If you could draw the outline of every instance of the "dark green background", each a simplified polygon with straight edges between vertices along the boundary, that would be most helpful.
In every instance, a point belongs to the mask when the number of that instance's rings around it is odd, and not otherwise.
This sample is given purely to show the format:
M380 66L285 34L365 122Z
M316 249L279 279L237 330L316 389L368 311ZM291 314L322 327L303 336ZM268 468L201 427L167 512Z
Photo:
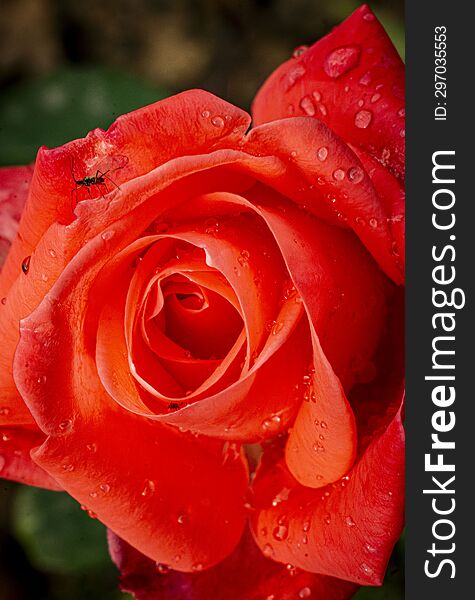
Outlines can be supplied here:
M296 46L312 43L362 3L351 0L104 0L2 0L0 15L0 165L23 164L33 161L39 145L53 147L85 134L94 127L107 127L118 115L191 87L204 88L248 110L257 88L277 65L289 57ZM0 600L124 600L128 596L117 591L117 573L108 556L103 526L82 511L77 503L66 495L0 481ZM395 550L383 588L364 588L357 595L358 600L399 600L403 598L403 544L401 540ZM385 26L402 55L404 51L403 0L380 0L369 3Z

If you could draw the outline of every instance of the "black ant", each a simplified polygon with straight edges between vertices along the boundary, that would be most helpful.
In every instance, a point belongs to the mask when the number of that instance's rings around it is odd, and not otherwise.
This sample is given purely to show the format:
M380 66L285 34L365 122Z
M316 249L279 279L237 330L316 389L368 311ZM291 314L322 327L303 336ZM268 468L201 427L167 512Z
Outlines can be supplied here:
M111 178L108 174L124 167L128 161L127 157L123 156L116 157L110 157L111 165L110 167L103 171L97 168L95 175L91 176L87 176L77 179L74 172L74 158L71 158L71 173L75 186L71 191L71 200L74 194L76 195L76 202L72 208L74 209L78 203L77 197L78 191L81 187L86 189L90 199L92 199L90 188L94 186L98 186L102 197L104 198L103 188L105 188L106 193L110 193L106 181L107 180L114 185L116 189L120 190L120 188ZM113 164L115 164L118 159L121 163L114 167Z

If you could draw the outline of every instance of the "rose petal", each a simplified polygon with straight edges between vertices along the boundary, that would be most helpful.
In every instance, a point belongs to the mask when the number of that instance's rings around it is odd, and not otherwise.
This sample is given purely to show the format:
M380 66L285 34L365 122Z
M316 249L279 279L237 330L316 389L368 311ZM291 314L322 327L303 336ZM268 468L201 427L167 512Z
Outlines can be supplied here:
M137 600L178 600L261 600L266 599L293 600L297 598L311 598L317 600L347 600L352 596L357 586L344 581L319 575L315 575L293 568L289 569L266 558L256 546L248 532L244 533L240 544L232 554L218 565L206 571L187 574L169 570L164 565L156 564L145 557L110 531L108 537L111 556L121 572L121 588L134 594Z
M404 372L402 356L403 345L402 310L404 296L398 292L391 307L392 315L377 353L375 365L378 374L372 382L356 386L350 397L356 415L360 442L357 462L347 475L338 482L317 490L300 487L288 470L283 459L283 443L265 450L254 480L256 514L253 523L253 532L261 548L265 548L278 561L287 562L311 571L334 576L364 584L376 585L381 583L392 548L402 530L404 499L404 435L401 421L402 379ZM325 428L320 428L325 435Z
M23 323L22 338L15 359L17 385L42 429L48 436L44 444L33 452L33 459L60 483L65 490L91 511L105 524L153 559L172 564L177 570L190 571L195 563L211 566L230 553L239 540L244 524L244 504L248 478L246 464L239 452L228 455L222 443L196 438L152 421L138 417L116 405L104 391L97 377L93 361L83 354L75 382L64 382L65 373L74 368L65 349L74 346L64 323L64 311L45 304ZM64 368L58 370L51 366L60 359ZM41 351L45 346L51 349L48 354ZM141 459L130 462L133 455Z
M23 167L8 167L0 168L0 271L3 266L10 247L16 235L21 215L27 196L33 169L30 165ZM3 275L0 291L6 293L8 286Z
M43 443L45 437L43 433L31 427L2 427L0 430L0 477L29 485L55 490L62 490L61 486L49 475L41 468L31 460L30 454L31 450Z
M364 4L342 23L304 52L281 65L267 80L258 93L253 104L253 118L256 125L291 116L306 115L317 118L326 124L344 140L364 150L379 161L383 161L397 178L404 179L404 66L390 39L374 15Z

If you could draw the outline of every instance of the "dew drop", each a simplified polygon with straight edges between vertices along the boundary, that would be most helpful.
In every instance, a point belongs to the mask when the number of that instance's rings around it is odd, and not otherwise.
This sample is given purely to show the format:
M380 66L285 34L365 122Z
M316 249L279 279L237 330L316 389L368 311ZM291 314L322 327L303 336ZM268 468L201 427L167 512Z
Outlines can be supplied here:
M326 422L325 421L321 421L320 423L320 427L323 429L327 429L327 427L328 427Z
M316 111L313 102L309 96L305 96L301 99L300 104L300 106L303 111L309 116L314 116Z
M92 498L96 498L98 494L97 493L96 491L93 491L89 493L89 496Z
M203 110L201 114L203 118L209 118L210 114L211 113L207 110Z
M328 151L327 147L320 147L317 152L317 156L320 161L325 161L328 155Z
M297 65L295 68L290 71L287 77L287 91L291 88L296 84L298 80L302 78L306 71L305 67L302 65Z
M405 117L405 109L404 107L400 109L399 109L397 113L398 116L401 117Z
M71 472L74 471L74 465L70 464L63 464L62 467L63 471L67 472Z
M1 304L4 305L6 304L7 300L6 296L5 298L4 296L1 300Z
M361 566L362 571L367 575L369 576L373 574L374 571L373 570L370 566L365 563L362 563Z
M32 256L28 256L24 258L21 265L22 272L26 275L28 273L30 265L31 257Z
M301 45L294 49L293 54L292 53L293 58L297 58L299 57L308 50L308 46L306 45Z
M333 173L332 175L334 179L338 181L342 181L343 180L345 176L345 172L341 169L336 169Z
M324 116L327 116L328 112L326 106L322 104L319 104L318 107L319 112Z
M115 234L114 230L107 230L101 234L101 238L105 241L107 241L113 238Z
M366 544L365 547L368 552L373 554L377 552L377 548L369 544Z
M186 523L187 519L185 514L181 513L177 516L177 520L178 524L182 525Z
M274 555L274 550L271 544L268 543L263 546L263 552L264 556L269 557L273 557Z
M371 98L371 103L375 103L381 98L381 94L377 93L375 93Z
M304 587L299 591L298 596L301 599L309 598L310 597L312 593L311 588L307 587Z
M307 543L308 545L308 536L306 535L304 535L302 539L302 543L306 545Z
M316 90L312 92L312 95L316 102L320 102L322 98L322 96L320 92Z
M220 116L213 116L211 120L212 125L217 128L223 128L224 126L224 121L222 117Z
M375 18L373 14L371 13L365 13L363 16L363 20L367 21L368 22L374 21Z
M37 378L37 382L38 384L42 384L46 383L47 380L46 375L43 375Z
M325 449L323 445L319 442L318 442L313 445L313 450L319 453L321 453L325 452Z
M154 493L155 489L155 482L151 480L146 480L144 486L143 491L142 489L141 495L144 497L148 496Z
M101 491L105 494L107 494L110 490L110 485L104 483L99 486Z
M169 572L170 568L167 564L157 562L155 565L156 566L156 570L161 574L166 574Z
M324 521L328 526L331 522L331 518L330 514L327 513L324 518Z
M282 321L278 322L276 322L273 326L271 330L271 334L274 336L276 336L284 327L284 322Z
M371 83L372 77L370 72L368 71L360 78L359 83L362 85L367 86Z
M364 173L363 171L360 167L356 166L351 168L348 171L348 178L350 182L356 184L360 183L363 179L364 177Z
M361 110L356 113L355 118L355 123L356 127L363 129L367 128L370 124L372 119L372 114L370 111L366 110Z
M62 421L59 424L59 430L63 432L69 431L71 429L72 425L72 421L69 419Z
M372 217L369 221L369 225L373 228L376 228L378 226L378 222L377 219L373 218Z
M287 524L283 523L274 528L273 533L273 537L278 541L284 541L288 536L288 529Z
M43 282L47 282L48 281L48 277L44 272L41 276L41 278Z
M345 519L345 524L349 527L353 527L355 526L355 522L351 516L346 516Z
M97 445L95 443L91 443L86 445L86 449L91 452L94 453L97 451Z
M400 137L405 138L405 129L401 129L399 133Z
M238 256L238 261L241 266L247 266L249 261L250 255L249 251L245 250L242 250L239 257Z
M332 78L337 78L348 72L350 70L355 67L358 62L360 54L360 48L354 44L350 46L344 46L336 49L327 56L323 66L325 73Z
M310 528L311 524L311 522L309 521L305 521L303 524L302 529L304 532L308 532Z
M280 416L278 415L274 415L264 420L261 425L261 428L266 431L277 431L279 428L282 420Z

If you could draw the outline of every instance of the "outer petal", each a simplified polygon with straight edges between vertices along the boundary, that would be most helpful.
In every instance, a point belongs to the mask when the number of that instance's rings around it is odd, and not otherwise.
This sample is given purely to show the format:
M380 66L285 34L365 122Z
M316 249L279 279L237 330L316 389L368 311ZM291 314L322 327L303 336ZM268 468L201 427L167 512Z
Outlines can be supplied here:
M385 31L368 7L364 4L339 26L306 51L283 64L270 76L256 96L253 106L253 118L257 124L296 115L314 116L324 122L343 139L361 148L386 165L399 178L404 179L404 66Z
M161 565L157 565L142 555L122 540L110 532L109 537L109 548L113 559L121 572L121 586L123 590L133 593L137 600L222 600L261 600L265 599L290 600L309 598L316 600L346 600L352 596L357 587L351 583L329 577L311 574L295 568L288 568L264 557L253 541L249 533L245 532L240 544L230 556L217 566L201 573L186 574L169 571Z
M27 166L23 167L0 168L0 270L5 261L8 251L15 237L23 208L25 203L33 170L33 167Z
M30 453L31 449L43 443L45 437L43 433L31 427L18 428L12 427L2 427L0 430L0 477L26 484L56 490L62 490L61 486L49 475L41 468L31 460Z

